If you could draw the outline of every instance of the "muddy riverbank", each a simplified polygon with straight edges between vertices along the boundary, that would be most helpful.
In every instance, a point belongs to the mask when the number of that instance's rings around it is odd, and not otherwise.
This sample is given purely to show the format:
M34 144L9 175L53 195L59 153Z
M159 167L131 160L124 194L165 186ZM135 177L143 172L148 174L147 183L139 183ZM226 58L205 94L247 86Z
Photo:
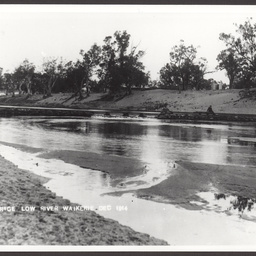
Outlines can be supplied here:
M143 198L160 202L172 203L188 209L202 209L202 205L194 204L190 202L197 201L208 204L204 200L200 199L197 194L201 192L213 191L211 193L222 194L226 197L230 196L241 197L250 199L251 198L255 199L256 191L255 185L256 181L256 166L243 166L223 165L177 161L177 166L175 171L164 181L152 187L144 189L140 189L134 192L137 196Z
M205 202L196 195L200 192L211 191L218 194L224 194L227 196L233 196L247 198L255 198L256 190L254 185L256 182L256 166L241 166L200 163L184 161L177 161L173 164L169 164L167 172L169 175L166 179L154 186L153 182L151 187L135 190L130 190L124 186L120 188L118 192L112 194L120 195L124 193L134 193L137 197L163 203L169 203L181 206L187 209L199 210L203 207L192 203L194 201ZM111 177L115 177L111 183L111 187L120 186L122 180L128 177L133 177L145 174L147 170L147 163L136 159L118 156L102 155L90 152L82 152L67 150L60 150L40 154L37 156L48 159L59 159L67 163L74 164L86 168L106 172Z
M60 151L52 151L48 153L44 153L39 155L40 157L49 159L53 158L62 160L67 163L74 164L84 168L101 171L106 173L115 178L112 182L111 185L115 186L123 178L127 176L131 177L136 176L143 174L146 170L146 164L148 163L136 159L125 157L110 155L101 155L96 153L88 152L82 152L67 150L62 150Z
M62 206L77 206L69 201L57 196L42 185L48 180L36 175L28 171L19 169L11 163L0 157L0 203L1 201L0 210L0 226L1 230L0 241L0 245L166 245L167 243L161 240L153 238L148 235L133 231L131 228L121 225L117 222L109 219L104 218L94 212L89 210L83 211L64 211ZM43 206L57 206L58 210L54 209L42 210ZM26 207L35 207L34 210L25 211Z

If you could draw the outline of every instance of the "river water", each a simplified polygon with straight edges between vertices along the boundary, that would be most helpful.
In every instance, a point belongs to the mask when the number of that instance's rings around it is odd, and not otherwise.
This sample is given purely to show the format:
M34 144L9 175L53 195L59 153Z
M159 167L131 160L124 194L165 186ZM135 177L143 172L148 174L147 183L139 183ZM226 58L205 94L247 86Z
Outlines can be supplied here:
M128 177L125 183L137 179L145 181L136 185L132 189L149 187L162 181L170 174L166 170L177 160L216 164L247 166L256 166L256 126L252 124L210 124L172 123L154 119L124 118L108 118L96 117L88 119L73 119L23 117L19 118L0 118L0 141L42 149L37 153L30 153L18 147L0 144L0 154L23 169L29 170L51 179L46 186L58 195L85 206L89 206L103 216L117 220L122 224L127 225L138 231L166 240L171 245L254 245L256 230L256 223L239 218L234 215L228 216L224 213L219 213L208 211L192 211L180 208L174 205L154 202L136 198L130 192L121 196L102 195L109 192L118 191L119 187L112 187L109 175L98 171L86 169L55 159L44 159L39 157L39 153L55 150L67 150L98 153L104 155L122 156L141 160L148 163L149 172L139 177ZM211 195L203 194L201 196L209 199ZM153 182L152 177L158 177Z

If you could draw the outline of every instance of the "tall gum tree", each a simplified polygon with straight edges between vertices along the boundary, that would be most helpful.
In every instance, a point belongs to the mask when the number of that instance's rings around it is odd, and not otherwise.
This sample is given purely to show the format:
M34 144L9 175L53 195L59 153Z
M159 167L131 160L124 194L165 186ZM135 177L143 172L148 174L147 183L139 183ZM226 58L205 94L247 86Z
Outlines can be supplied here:
M35 66L32 62L31 64L26 58L14 71L13 75L13 79L17 85L17 88L20 94L24 92L25 92L29 95L33 94L32 93L32 81L35 71Z
M15 95L16 88L16 84L13 79L13 74L11 73L4 73L3 78L3 83L5 88L5 92L7 96L10 92L11 93L13 98Z
M232 89L234 88L234 82L237 77L238 77L240 70L239 60L233 50L229 48L230 49L223 50L218 54L217 59L217 60L219 63L217 67L217 69L226 71L226 74L229 80L229 88Z
M129 51L130 39L131 35L124 31L116 31L113 37L109 36L105 37L104 44L102 48L101 61L100 65L102 69L98 71L101 72L101 77L100 75L101 82L105 87L109 87L111 92L115 92L121 90L124 86L129 95L133 86L138 87L144 86L147 80L149 75L144 72L144 66L140 59L144 56L144 51L137 50L137 47L132 47Z
M78 91L79 97L81 99L83 98L82 93L82 89L86 87L87 95L88 97L90 94L90 79L91 81L93 75L97 73L96 72L97 68L100 63L100 59L101 47L96 44L92 44L94 45L86 52L85 53L82 49L80 52L81 57L82 55L82 60L78 60L76 64L76 68L80 71L80 79Z
M84 98L83 93L83 89L86 89L88 97L90 94L90 82L91 82L94 75L97 75L97 67L99 66L100 60L101 46L100 48L97 44L93 44L93 45L86 53L84 50L80 50L80 53L81 59L79 59L75 62L70 61L66 64L67 78L68 83L71 85L72 91L74 91L74 94L69 98L72 98L78 96L78 99L81 100Z
M43 77L47 79L47 83L43 83L44 89L44 95L45 97L49 97L52 95L52 91L57 81L60 77L64 77L66 74L65 66L62 59L58 60L58 58L50 58L45 60L44 59L42 77Z
M160 69L160 80L163 87L169 87L178 88L180 93L181 90L186 90L192 88L200 89L200 84L203 79L205 74L210 72L206 72L207 66L207 61L205 58L201 58L197 59L197 49L192 45L186 46L183 40L181 40L179 45L175 45L172 50L169 54L170 60L164 67Z
M116 41L112 42L112 38L111 36L107 36L104 40L104 45L102 46L102 50L100 58L99 69L97 70L97 74L102 85L104 93L105 91L106 93L107 88L109 88L110 83L112 80L113 71L115 64L115 54L116 50L115 47Z
M256 24L252 24L252 18L248 18L245 23L239 25L235 24L236 28L236 35L229 34L223 33L220 34L220 40L224 42L227 48L219 54L219 57L222 53L222 58L220 58L220 63L225 64L224 68L226 69L228 76L230 72L233 76L234 69L238 79L243 82L245 87L249 87L253 83L255 83L256 71ZM224 53L230 52L233 55L227 55L228 59L226 58L226 63L224 63L226 57Z

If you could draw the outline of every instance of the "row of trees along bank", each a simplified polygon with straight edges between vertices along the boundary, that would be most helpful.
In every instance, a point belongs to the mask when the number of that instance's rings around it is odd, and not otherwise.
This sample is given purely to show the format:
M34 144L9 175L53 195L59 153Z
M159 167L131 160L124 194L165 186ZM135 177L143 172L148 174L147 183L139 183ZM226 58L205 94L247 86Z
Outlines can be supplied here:
M210 89L213 82L218 83L212 79L204 79L207 73L215 72L217 70L225 70L229 81L229 88L245 88L256 87L256 24L252 24L252 19L248 19L244 24L236 25L236 35L221 33L219 39L224 42L225 48L217 55L218 65L215 70L207 70L207 58L197 58L197 48L192 45L186 46L182 39L179 45L174 46L169 54L171 60L165 66L160 69L160 81L152 81L141 60L145 52L137 49L137 46L129 47L130 43L130 35L125 31L116 31L113 36L107 36L103 41L102 47L94 43L88 51L80 50L80 60L65 62L61 59L51 58L45 60L40 71L37 71L35 65L26 59L12 72L3 73L3 69L0 69L0 83L1 89L14 96L16 91L30 95L36 93L42 94L46 97L51 96L52 93L65 92L70 92L82 99L85 91L86 96L90 96L90 91L101 92L108 90L113 93L123 90L130 94L132 88L138 88L153 87L183 90L192 89Z
M99 46L94 43L88 51L80 50L80 60L65 62L61 59L50 58L44 61L40 72L36 71L35 65L26 59L15 69L13 73L3 73L0 69L0 78L1 88L14 95L16 91L29 94L39 93L49 97L54 92L73 92L75 96L83 97L83 90L86 89L88 97L91 89L95 91L106 91L108 88L111 92L115 92L123 88L130 94L132 86L139 87L145 87L149 82L149 74L144 71L145 67L140 60L144 55L144 51L137 50L137 47L132 47L129 51L130 35L125 31L116 31L113 37L109 36L105 38L103 46Z

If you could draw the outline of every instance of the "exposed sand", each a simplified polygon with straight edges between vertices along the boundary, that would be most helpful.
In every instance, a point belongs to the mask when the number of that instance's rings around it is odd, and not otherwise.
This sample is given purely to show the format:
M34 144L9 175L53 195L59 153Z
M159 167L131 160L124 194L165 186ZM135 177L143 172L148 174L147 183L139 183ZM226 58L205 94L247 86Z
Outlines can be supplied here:
M240 196L250 198L255 198L256 192L255 183L256 185L256 167L252 166L243 166L221 165L198 163L179 161L177 164L176 172L164 181L152 187L135 191L137 196L156 201L176 204L189 209L201 209L201 206L189 203L195 200L202 200L196 195L200 192L207 192L213 187L217 189L219 193L223 193L227 195Z
M142 174L145 169L145 163L136 159L125 157L118 156L104 155L99 154L90 152L83 152L67 150L63 150L59 151L52 151L48 153L44 153L38 156L45 158L51 158L63 160L67 163L74 164L84 168L102 171L108 173L112 177L116 177L112 184L114 186L121 179L127 176L136 176Z
M88 97L80 101L75 98L68 100L72 94L64 93L57 94L43 100L42 95L34 95L25 100L26 96L17 96L13 98L9 96L0 96L0 104L32 105L33 106L53 106L58 107L63 106L67 107L90 108L113 109L127 109L150 110L160 110L165 104L170 110L175 111L193 112L198 111L206 111L210 104L213 106L213 110L218 113L255 114L256 102L254 99L240 99L239 93L240 89L208 91L209 90L199 91L183 91L181 92L170 90L159 89L155 90L148 90L142 91L138 90L131 92L133 94L117 100L108 101L100 99L107 95L100 93L93 93Z
M0 208L5 206L16 207L14 212L10 212L6 211L0 212L0 227L1 231L0 240L0 245L167 245L164 241L150 237L149 235L133 231L131 228L121 225L117 222L109 219L104 218L92 211L64 211L60 208L65 205L69 205L76 206L69 201L57 196L53 193L45 188L42 183L47 181L46 179L24 170L19 169L11 163L0 157ZM58 206L59 210L44 211L40 210L40 206ZM20 209L26 206L36 206L35 211L25 212Z
M145 189L120 191L113 193L119 195L132 192L139 197L160 202L177 204L188 209L202 209L197 205L191 205L190 201L199 199L196 193L209 191L210 187L215 187L220 193L224 193L230 195L241 196L250 198L254 198L256 194L256 190L255 186L256 180L256 167L252 166L245 166L223 165L177 161L171 171L171 175L166 179L158 184ZM120 181L127 177L133 177L141 175L145 172L145 165L148 163L131 158L120 156L110 156L89 152L83 152L67 150L61 150L57 151L51 151L47 153L38 154L39 157L49 159L58 159L68 163L77 165L84 168L96 170L108 173L113 179L111 185L115 187ZM18 148L27 152L40 152L40 149L25 147L10 143L1 142L1 144Z
M160 202L169 203L181 206L188 209L202 209L200 205L191 204L190 202L196 200L201 200L196 193L209 191L212 187L216 188L219 192L227 195L240 196L251 198L255 198L256 192L255 184L256 182L256 167L252 166L246 166L222 165L199 163L180 161L176 161L174 170L172 167L171 175L166 179L156 185L143 189L114 192L113 194L120 195L124 193L128 193L133 192L139 197ZM114 156L107 156L89 152L82 152L65 150L55 151L47 153L40 154L39 157L46 158L54 158L62 160L67 163L83 166L85 168L107 172L111 177L115 177L110 185L115 186L124 178L128 176L131 177L141 175L145 170L145 162L130 158Z

